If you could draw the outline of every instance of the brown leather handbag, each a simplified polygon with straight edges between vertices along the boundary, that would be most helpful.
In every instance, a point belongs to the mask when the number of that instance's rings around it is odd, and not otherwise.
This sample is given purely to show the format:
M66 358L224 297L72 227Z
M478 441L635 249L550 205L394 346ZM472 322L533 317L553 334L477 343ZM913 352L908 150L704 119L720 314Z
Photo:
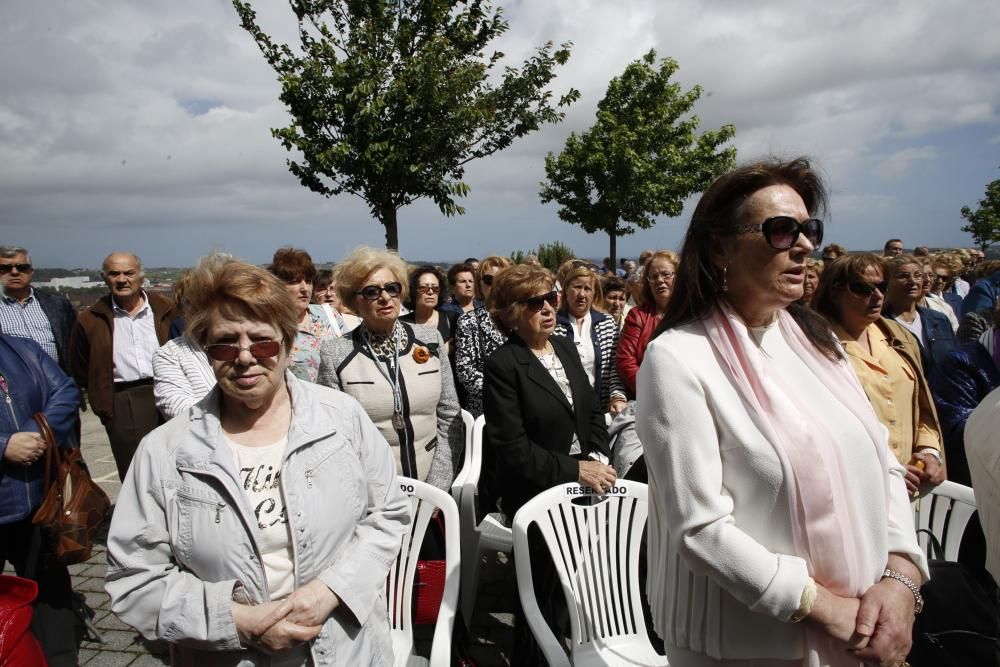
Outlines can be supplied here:
M46 443L45 466L45 494L41 504L34 514L32 523L40 527L45 543L45 551L51 564L71 565L89 560L98 530L110 514L111 501L105 492L92 480L84 462L79 448L60 449L50 426L42 413L35 413L34 418Z

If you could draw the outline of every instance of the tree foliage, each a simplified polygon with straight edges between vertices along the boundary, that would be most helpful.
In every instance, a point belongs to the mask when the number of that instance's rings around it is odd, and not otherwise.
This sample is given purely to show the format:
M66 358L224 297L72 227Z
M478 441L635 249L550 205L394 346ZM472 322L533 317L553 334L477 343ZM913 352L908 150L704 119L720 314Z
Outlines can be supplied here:
M573 250L559 240L551 243L541 243L536 251L527 251L521 250L513 251L510 255L510 259L516 264L524 263L525 259L529 254L533 254L537 257L539 264L552 271L556 272L563 262L575 257Z
M968 225L961 227L962 231L970 233L979 247L984 253L992 244L1000 242L1000 179L993 181L987 185L984 198L978 201L978 208L974 211L967 206L963 206L961 210L961 216L968 221Z
M589 233L601 231L609 235L611 261L616 262L616 237L652 227L658 215L677 216L682 212L685 198L706 188L717 175L731 168L735 160L735 147L721 148L736 135L732 124L698 135L699 117L690 113L703 91L698 85L684 93L678 83L669 81L679 66L675 60L666 57L656 67L656 52L651 50L641 59L629 64L621 75L611 80L604 98L598 105L595 124L580 135L572 132L559 156L548 154L545 161L547 180L541 183L540 200L559 204L559 217L566 222L579 225Z
M485 56L489 43L509 29L500 9L493 9L487 0L288 0L298 22L299 50L272 40L260 26L249 1L232 0L244 29L249 32L282 84L280 98L290 111L292 124L271 131L287 150L300 156L287 161L289 169L307 188L326 196L350 193L365 199L373 215L385 226L387 247L398 250L397 209L428 196L448 217L465 213L457 201L471 190L463 180L465 164L507 148L516 139L564 117L560 109L580 96L573 88L556 99L546 87L554 79L556 67L568 61L570 45L543 44L522 66L497 69L505 54L495 51Z

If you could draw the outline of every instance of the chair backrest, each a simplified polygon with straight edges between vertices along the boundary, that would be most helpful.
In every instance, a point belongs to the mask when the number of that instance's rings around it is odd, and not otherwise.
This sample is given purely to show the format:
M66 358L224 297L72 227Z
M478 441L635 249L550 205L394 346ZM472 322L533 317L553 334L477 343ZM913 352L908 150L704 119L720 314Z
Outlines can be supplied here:
M406 664L406 659L413 651L413 598L415 577L420 548L423 542L434 510L440 510L445 522L445 554L446 568L444 590L431 648L430 665L449 664L451 639L458 600L460 577L460 551L458 510L454 500L450 495L424 482L400 476L397 480L402 490L411 499L411 521L409 531L401 537L399 555L389 571L387 579L387 607L397 665Z
M640 596L638 567L641 538L648 514L647 485L619 479L607 494L597 495L590 489L577 483L564 484L543 492L524 505L516 514L513 524L515 561L519 593L526 620L551 665L566 664L565 653L541 615L534 593L527 536L530 524L536 525L547 545L568 604L574 650L581 644L600 644L630 636L648 639ZM573 500L591 500L592 504L577 504Z
M929 531L936 537L944 552L945 560L956 561L964 532L969 521L976 508L975 498L972 488L952 482L946 481L935 487L914 505L914 521L916 529ZM926 534L918 532L918 540L928 557L936 557Z
M452 484L452 494L456 501L460 504L460 492L471 467L472 457L472 443L474 422L475 420L471 413L463 409L460 413L463 424L464 436L464 448L462 464Z

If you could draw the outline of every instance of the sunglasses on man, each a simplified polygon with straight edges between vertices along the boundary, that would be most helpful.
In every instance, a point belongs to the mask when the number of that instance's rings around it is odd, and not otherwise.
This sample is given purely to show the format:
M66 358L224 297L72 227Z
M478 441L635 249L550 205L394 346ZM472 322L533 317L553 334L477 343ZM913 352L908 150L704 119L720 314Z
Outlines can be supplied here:
M517 302L524 305L531 311L534 312L540 311L546 302L555 309L558 307L559 296L557 291L554 290L545 294L534 296Z
M280 351L280 341L260 341L252 343L245 349L236 344L229 344L223 343L206 345L204 349L207 356L215 361L226 362L235 361L243 350L248 350L257 361L277 356Z
M382 286L374 285L368 285L355 292L355 295L361 296L367 301L371 302L379 299L383 291L391 298L399 298L402 292L402 285L398 282L391 282Z
M779 250L787 250L794 246L801 233L815 248L822 244L824 227L821 219L811 218L801 222L790 216L774 216L759 224L741 226L736 229L737 233L747 233L760 231L769 245L773 248Z
M8 264L0 264L0 274L5 274L10 273L15 269L20 273L27 273L32 271L32 265L29 263L20 263Z

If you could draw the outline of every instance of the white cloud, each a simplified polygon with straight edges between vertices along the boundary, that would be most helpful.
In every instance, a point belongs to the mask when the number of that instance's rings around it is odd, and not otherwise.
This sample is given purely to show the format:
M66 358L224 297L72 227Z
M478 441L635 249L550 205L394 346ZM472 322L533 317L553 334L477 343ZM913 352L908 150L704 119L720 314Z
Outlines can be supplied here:
M882 160L872 169L879 178L889 182L898 182L908 175L917 165L935 160L938 153L934 146L925 146L904 149L893 153Z

